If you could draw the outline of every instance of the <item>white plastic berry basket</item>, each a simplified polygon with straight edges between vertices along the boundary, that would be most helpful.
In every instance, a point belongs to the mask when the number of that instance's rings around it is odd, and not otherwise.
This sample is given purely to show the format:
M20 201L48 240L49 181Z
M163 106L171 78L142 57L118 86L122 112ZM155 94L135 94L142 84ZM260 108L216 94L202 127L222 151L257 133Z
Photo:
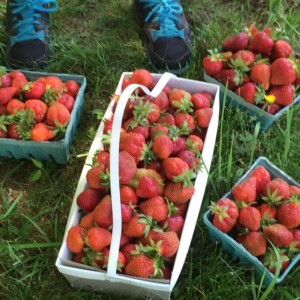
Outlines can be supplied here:
M179 78L170 73L158 74L152 74L154 81L158 83L151 92L145 86L133 84L129 86L122 92L122 85L123 79L133 74L125 71L121 77L117 88L115 94L120 96L114 114L111 139L110 156L111 191L113 211L113 228L107 272L94 269L91 267L76 263L72 261L72 255L66 245L66 234L71 227L78 224L80 219L80 210L77 205L76 201L77 197L87 186L86 179L86 175L90 167L95 152L102 149L101 138L104 126L102 121L94 139L80 177L69 215L61 248L56 262L56 266L69 282L72 286L97 291L109 292L118 294L132 296L139 298L150 297L153 299L167 299L169 298L181 272L191 242L201 206L206 186L214 149L217 132L219 116L219 86L203 82ZM156 96L162 91L166 84L171 88L179 88L184 89L192 94L197 92L206 91L214 95L213 114L210 124L207 130L206 136L202 153L203 162L205 166L197 175L195 182L195 192L189 203L179 247L174 264L170 280L160 280L144 279L123 275L116 272L119 246L122 227L119 188L118 169L119 167L117 158L119 150L120 129L124 110L129 97L136 88L141 88L147 95ZM109 119L112 114L112 109L115 103L112 101L108 107L103 119Z

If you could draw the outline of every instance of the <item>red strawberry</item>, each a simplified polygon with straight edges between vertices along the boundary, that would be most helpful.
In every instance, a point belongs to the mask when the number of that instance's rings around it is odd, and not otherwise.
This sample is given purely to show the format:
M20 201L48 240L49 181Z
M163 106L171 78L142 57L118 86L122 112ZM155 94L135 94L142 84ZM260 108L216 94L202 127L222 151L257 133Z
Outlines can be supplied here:
M86 236L86 242L89 247L94 251L100 251L106 247L110 245L112 236L111 232L104 228L100 227L93 227L89 229L88 230Z
M168 113L165 113L161 114L157 122L158 123L162 125L169 126L175 125L175 120L172 114Z
M198 109L195 111L196 121L197 121L197 125L202 128L206 128L208 127L212 117L213 111L214 110L210 107L206 108Z
M81 253L83 250L85 244L84 241L84 232L85 232L84 228L83 228L79 226L72 226L69 230L67 234L66 241L67 246L69 250L73 253Z
M17 111L23 110L25 109L25 105L24 102L23 102L18 99L14 98L12 99L7 103L6 107L7 111L9 114L13 114Z
M123 223L123 225L122 229L124 234L129 237L140 238L149 234L149 230L151 225L152 224L150 219L140 214L135 213L129 221L128 223Z
M231 231L235 225L239 214L237 204L236 206L235 202L228 198L222 198L216 203L212 202L210 206L211 211L213 215L212 224L221 231L225 233L227 233Z
M296 242L296 247L300 248L300 228L296 228L292 230L293 236L293 241Z
M287 57L295 54L294 53L292 46L287 41L283 40L278 40L274 42L273 48L271 54L271 56L272 60L276 60L278 58L283 57Z
M250 177L237 184L232 188L231 192L236 201L248 203L252 203L256 201L256 179L252 177Z
M279 247L288 246L293 242L293 235L291 231L285 226L281 224L273 224L263 228L263 234L275 245Z
M109 152L105 151L101 151L97 153L94 159L96 164L102 164L106 167L104 168L109 168L110 166L110 157Z
M151 126L149 130L150 137L153 139L157 136L162 135L167 135L169 131L167 127L163 125L158 123L158 124Z
M55 127L58 125L57 124L61 126L66 126L70 120L71 117L70 113L66 107L62 104L58 102L53 102L49 107L47 111L46 118L46 123L51 126Z
M0 105L4 105L6 104L13 98L16 93L17 89L14 87L1 87L0 90Z
M260 256L264 254L267 250L267 244L266 240L260 232L256 232L250 231L252 232L249 232L243 236L242 235L241 243L245 248L248 251L254 256Z
M131 187L127 185L122 185L120 188L120 199L121 203L126 204L136 205L138 201L138 199L135 193L135 190Z
M292 61L287 58L281 57L272 62L270 72L271 70L271 74L270 81L272 85L285 85L290 84L294 82L296 78L296 73L295 68Z
M273 39L266 33L262 31L255 33L254 35L248 46L248 49L256 53L266 54L270 54L272 50L274 43Z
M186 129L187 132L190 133L194 131L195 127L195 121L192 115L188 113L180 112L178 113L176 113L174 117L175 123L176 126L181 129Z
M238 70L234 69L222 69L220 74L220 78L219 80L225 87L227 84L228 89L233 90L237 89L235 88L249 81L249 78L242 72Z
M144 69L137 69L139 70L135 70L131 76L130 81L131 84L140 84L145 86L149 88L151 87L153 83L153 79L151 73L148 71Z
M176 137L174 141L173 139L173 151L172 156L174 156L178 155L178 153L185 150L186 148L186 139L182 137Z
M87 183L90 188L99 190L106 189L110 186L110 180L109 171L110 170L106 169L105 165L101 164L91 168L91 169L88 170L86 177Z
M271 273L275 274L278 263L277 256L273 248L268 248L267 252L265 253L261 259L261 260L263 264ZM287 256L286 251L285 249L277 249L277 252L279 252L280 262L280 271L283 272L287 267L290 263L290 258Z
M199 160L196 156L195 153L189 150L184 150L180 152L179 152L177 156L177 157L181 159L187 163L191 169L196 170L198 170L199 166Z
M238 87L235 89L235 93L241 97L247 102L252 103L250 104L255 104L255 96L257 91L254 83L252 82L248 82L243 85Z
M95 224L93 216L93 212L91 212L93 211L89 212L82 216L82 219L81 217L79 225L84 228L87 229L94 227L95 227L96 224Z
M166 186L164 190L164 196L170 201L176 204L183 204L188 202L192 197L196 189L192 186L183 186L183 182L171 182L166 185Z
M78 195L76 200L77 202L78 207L80 208L86 212L92 211L100 201L104 195L105 194L100 191L94 189L89 188L85 189Z
M125 222L129 222L130 218L131 219L133 212L133 211L132 207L126 204L121 203L121 215L123 224Z
M187 148L194 152L197 155L202 151L204 144L203 140L198 136L194 134L192 134L188 136L186 140L187 146Z
M168 96L165 91L161 91L159 95L155 98L152 101L152 103L156 104L159 108L161 112L164 111L166 111L169 107L169 101Z
M184 100L184 99L188 99L186 100L189 101L191 100L191 94L185 90L181 89L173 88L175 89L172 89L169 95L169 99L170 105L172 108L177 109Z
M79 84L74 80L70 79L68 80L66 80L63 85L64 87L64 91L70 95L75 98L78 93L78 92L80 88Z
M256 53L255 55L252 51L246 50L239 50L233 54L232 59L237 59L235 58L241 57L242 61L249 67L253 65L256 58Z
M188 164L181 159L177 157L169 157L162 161L162 167L163 167L166 178L170 179L171 180L175 177L181 175L184 171L188 171L190 169L189 168Z
M61 79L57 76L53 75L50 75L45 77L44 78L42 82L43 82L47 90L48 89L49 89L53 91L57 94L58 94L62 93L64 84L63 83Z
M271 86L268 92L269 95L271 95L275 96L275 103L279 105L286 106L291 104L292 103L295 96L295 94L293 86L290 84L285 84L287 85Z
M9 74L4 72L5 73L1 72L0 73L0 87L7 87L11 86L12 80Z
M265 187L264 195L267 196L272 194L275 192L277 197L279 197L281 201L285 200L290 198L289 184L284 180L280 178L275 178L269 182Z
M209 55L204 57L202 60L203 67L208 76L213 76L220 72L222 68L223 64L222 63L222 55L216 51L212 50L209 50Z
M205 93L201 92L193 94L192 95L191 100L193 104L194 110L200 109L202 108L206 108L210 107L210 100L206 95Z
M262 220L267 222L268 223L271 219L275 219L277 215L277 210L275 206L270 205L267 203L261 203L257 208L259 211L261 215Z
M130 132L126 133L121 133L120 140L120 151L126 151L133 157L134 157L136 163L137 163L141 160L141 156L143 149L143 145L145 144L145 140L144 136L138 133Z
M51 128L44 123L45 122L38 122L40 123L36 123L31 130L30 136L32 141L40 142L44 141L48 141L53 139L56 137L57 133L53 128Z
M266 63L262 62L261 63L257 63L252 66L254 67L252 67L249 75L251 80L256 84L258 85L262 85L262 86L264 90L268 90L270 85L270 80L271 72L270 65Z
M137 167L134 158L126 151L120 151L119 154L119 172L120 184L125 184L129 182L136 173L137 171Z
M294 185L290 185L290 195L291 197L294 196L300 195L300 188L298 186Z
M73 96L67 93L63 93L63 95L62 93L58 99L58 102L62 104L70 111L72 111L72 110L74 106L75 100Z
M284 225L289 229L292 229L297 227L300 226L300 201L296 198L292 198L289 202L281 204L279 208L278 209L277 216L278 222Z
M144 255L138 255L132 259L126 266L124 272L125 275L134 276L136 277L147 278L153 277L157 272L155 259L148 257Z
M103 254L102 260L98 261L97 263L100 267L100 268L105 270L107 269L109 257L110 251L108 248L104 248L101 252L102 252L102 256ZM126 262L124 254L120 251L118 252L117 269L121 273L125 265L125 261Z
M164 135L158 135L160 136L156 136L153 140L152 149L155 155L160 159L164 159L170 156L173 152L173 143L171 139L168 136Z
M280 105L274 103L269 105L268 105L266 109L266 111L270 114L274 115L278 113L280 111L281 107Z
M164 198L160 196L156 196L145 200L140 203L138 207L141 212L148 216L152 217L152 219L158 222L164 221L167 217L169 212L169 209L167 204Z
M102 198L93 211L93 213L94 221L101 227L108 229L113 224L112 213L112 203L110 195L106 195L106 196Z
M238 222L243 228L247 228L248 229L251 231L258 231L260 227L261 219L260 211L255 207L253 206L245 206L240 209L238 218Z
M267 169L263 166L257 166L251 173L249 177L252 177L256 179L256 190L258 195L263 194L265 190L265 187L271 180L270 174Z
M18 131L18 127L17 123L14 122L14 123L9 124L7 128L7 131L8 137L13 139L20 140L21 138L21 137Z
M11 86L16 88L16 90L15 95L19 95L21 93L22 89L22 88L27 82L27 80L25 76L22 72L14 70L15 71L11 71L9 74L12 80L11 85Z
M31 82L27 82L22 88L22 92L23 91L26 98L29 99L39 99L43 96L45 91L45 87L43 83L38 81L29 81Z
M126 265L137 255L142 254L138 252L137 248L139 248L139 246L133 243L128 242L130 243L125 244L121 249L122 252L125 257L125 265Z
M138 185L136 189L136 195L140 198L147 198L154 197L158 195L159 195L159 190L157 181L153 178L148 176L142 176L139 181Z
M235 52L239 50L246 49L248 44L249 38L247 33L245 32L239 32L237 33L229 36L225 38L222 42L222 48L223 48L228 51L232 51Z
M31 100L26 100L24 104L26 105L24 106L29 108L33 111L34 115L34 118L37 123L43 121L46 115L48 108L47 104L41 100L37 99L29 99ZM49 123L48 125L50 125ZM53 124L52 125L53 127Z

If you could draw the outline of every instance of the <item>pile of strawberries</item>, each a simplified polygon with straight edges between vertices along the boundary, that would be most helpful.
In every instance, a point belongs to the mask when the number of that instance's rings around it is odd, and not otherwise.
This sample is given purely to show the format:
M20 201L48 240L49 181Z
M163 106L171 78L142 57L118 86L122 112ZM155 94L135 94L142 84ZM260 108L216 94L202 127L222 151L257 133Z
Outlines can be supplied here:
M26 78L22 71L16 70L7 72L4 67L0 67L0 138L7 138L19 140L30 140L39 142L43 141L58 140L64 136L65 130L69 122L76 97L80 87L76 81L70 79L64 82L57 76L54 75L42 76L33 81Z
M120 137L119 156L119 163L120 193L122 220L122 232L118 260L118 272L131 276L143 278L170 278L173 264L177 252L189 202L195 191L194 183L197 174L203 166L201 156L205 137L213 112L212 105L213 95L206 91L202 91L192 94L185 90L166 86L156 98L145 95L140 89L136 89L127 103L123 117ZM104 128L102 138L103 149L94 155L94 162L86 175L87 188L80 192L76 200L78 206L82 212L82 216L78 225L74 225L69 229L66 239L67 247L74 255L73 261L106 270L109 255L113 224L112 215L112 205L110 181L109 149L112 124L113 117L104 121ZM142 84L151 90L155 85L152 75L146 69L137 69L129 78L125 78L123 82L123 89L132 83ZM114 100L117 105L118 98L116 95Z
M279 254L280 260L279 265L282 273L290 263L296 253L300 253L300 189L297 185L292 185L282 178L278 177L272 178L267 169L263 166L257 166L250 174L247 178L234 186L231 191L232 199L228 198L222 198L216 203L212 203L210 207L212 214L212 224L224 233L229 235L244 246L252 255L257 257L270 272L275 273L277 262L275 248Z
M248 26L245 30L226 37L222 42L222 50L210 50L208 55L202 59L203 67L207 75L211 76L241 97L247 102L257 106L267 112L273 115L277 113L282 108L292 103L300 84L300 60L296 57L295 52L288 41L275 37L275 30L269 27L259 31L254 24Z

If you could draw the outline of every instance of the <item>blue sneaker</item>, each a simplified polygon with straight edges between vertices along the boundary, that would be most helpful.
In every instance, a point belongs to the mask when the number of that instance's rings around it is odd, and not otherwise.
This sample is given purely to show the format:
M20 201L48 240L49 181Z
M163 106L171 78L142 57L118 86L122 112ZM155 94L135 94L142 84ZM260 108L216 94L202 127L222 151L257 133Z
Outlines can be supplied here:
M146 37L145 47L151 63L155 71L160 72L168 71L177 74L184 72L188 68L192 58L191 50L192 46L192 39L188 24L181 5L180 0L135 0L136 6L144 23L144 29Z
M48 28L49 22L49 13L57 10L58 6L56 0L7 0L6 23L6 63L9 67L26 68L44 67L50 57L49 36Z

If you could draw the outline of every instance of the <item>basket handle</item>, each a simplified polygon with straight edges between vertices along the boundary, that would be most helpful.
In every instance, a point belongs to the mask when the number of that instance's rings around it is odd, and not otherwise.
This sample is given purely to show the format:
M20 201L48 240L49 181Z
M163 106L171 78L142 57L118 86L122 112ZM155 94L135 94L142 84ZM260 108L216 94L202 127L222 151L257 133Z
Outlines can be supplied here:
M122 229L122 223L120 199L119 188L120 190L119 179L119 160L118 162L119 152L120 132L124 110L131 95L137 88L141 88L145 93L145 94L156 98L172 77L176 75L166 72L162 76L151 92L146 86L135 84L131 84L123 91L119 99L114 113L110 147L110 179L111 193L113 217L113 227L109 258L107 270L107 276L110 281L117 280L116 277L118 254Z

